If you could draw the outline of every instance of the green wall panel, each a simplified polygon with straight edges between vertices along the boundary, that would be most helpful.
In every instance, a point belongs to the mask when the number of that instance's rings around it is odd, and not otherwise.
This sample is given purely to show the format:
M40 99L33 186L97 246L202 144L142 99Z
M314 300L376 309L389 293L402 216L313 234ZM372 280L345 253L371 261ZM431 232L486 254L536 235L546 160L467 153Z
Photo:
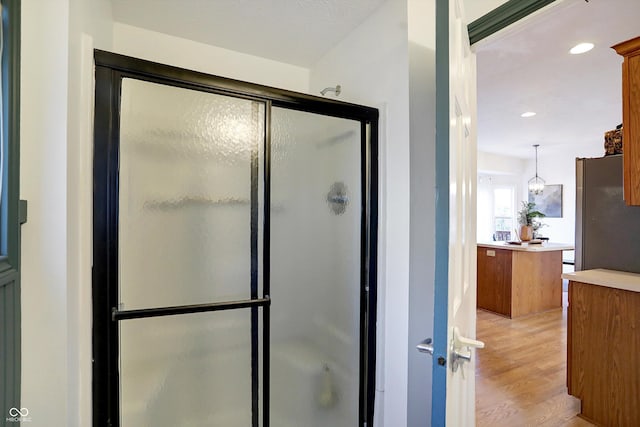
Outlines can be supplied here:
M3 126L2 131L4 151L2 185L2 197L0 201L0 425L18 425L14 422L8 422L9 409L13 407L20 408L21 348L21 313L19 269L20 265L19 171L19 125L20 99L19 94L20 78L20 0L1 0L3 33L2 48L2 92L3 96L2 109Z

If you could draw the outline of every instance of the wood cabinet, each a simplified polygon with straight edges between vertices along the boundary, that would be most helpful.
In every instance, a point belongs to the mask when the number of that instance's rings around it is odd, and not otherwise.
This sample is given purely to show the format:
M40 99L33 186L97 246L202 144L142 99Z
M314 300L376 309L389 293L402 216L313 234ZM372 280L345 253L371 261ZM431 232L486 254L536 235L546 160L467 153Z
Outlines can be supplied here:
M617 53L624 57L622 68L623 116L623 145L624 197L627 205L640 205L640 36L613 46Z
M569 394L581 399L581 416L598 425L621 427L636 427L640 425L640 406L638 402L640 394L640 292L618 289L573 281L570 281L569 290L567 353L567 378Z
M511 317L511 294L512 272L512 251L501 249L490 249L478 247L477 252L477 307L509 317Z
M477 307L512 318L562 307L562 248L569 250L573 247L561 247L552 249L541 247L527 250L521 247L500 249L492 245L484 245L479 244L477 250Z

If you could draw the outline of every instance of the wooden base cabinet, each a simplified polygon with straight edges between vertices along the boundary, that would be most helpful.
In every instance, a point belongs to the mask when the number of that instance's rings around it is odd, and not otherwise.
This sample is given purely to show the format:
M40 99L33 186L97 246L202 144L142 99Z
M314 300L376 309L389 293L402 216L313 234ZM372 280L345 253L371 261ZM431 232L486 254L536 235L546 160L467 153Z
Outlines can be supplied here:
M569 393L581 400L581 416L597 425L616 427L640 427L640 292L635 292L572 281L569 285L569 293L567 355L567 379Z
M512 318L562 307L562 251L529 251L505 249L496 249L479 245L477 251L477 307Z
M507 250L493 249L489 249L478 247L477 252L477 307L509 317L511 317L511 294L512 272L512 252Z

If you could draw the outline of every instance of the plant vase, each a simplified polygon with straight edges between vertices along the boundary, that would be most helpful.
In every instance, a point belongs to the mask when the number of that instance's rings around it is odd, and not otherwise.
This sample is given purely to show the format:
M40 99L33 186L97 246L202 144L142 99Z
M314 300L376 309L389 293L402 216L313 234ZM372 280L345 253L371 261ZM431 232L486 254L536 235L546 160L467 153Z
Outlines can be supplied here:
M520 241L529 241L533 239L534 233L534 229L537 230L544 225L536 219L545 217L545 214L535 209L535 203L524 201L522 203L522 207L518 212L518 222L520 225Z
M520 239L523 241L529 241L533 239L533 227L529 225L522 225L520 229Z

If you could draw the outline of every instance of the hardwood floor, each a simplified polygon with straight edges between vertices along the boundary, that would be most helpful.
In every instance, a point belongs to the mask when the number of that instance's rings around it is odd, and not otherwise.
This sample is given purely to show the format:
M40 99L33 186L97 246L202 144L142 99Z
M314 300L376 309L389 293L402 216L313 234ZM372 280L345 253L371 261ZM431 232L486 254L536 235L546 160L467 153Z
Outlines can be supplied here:
M557 427L562 426L592 426L592 424L578 417L579 401L567 393L566 382L566 339L567 321L566 316L567 294L563 292L563 308L515 319L509 319L481 310L477 311L477 338L485 343L485 348L476 352L476 426L506 427L527 426Z

